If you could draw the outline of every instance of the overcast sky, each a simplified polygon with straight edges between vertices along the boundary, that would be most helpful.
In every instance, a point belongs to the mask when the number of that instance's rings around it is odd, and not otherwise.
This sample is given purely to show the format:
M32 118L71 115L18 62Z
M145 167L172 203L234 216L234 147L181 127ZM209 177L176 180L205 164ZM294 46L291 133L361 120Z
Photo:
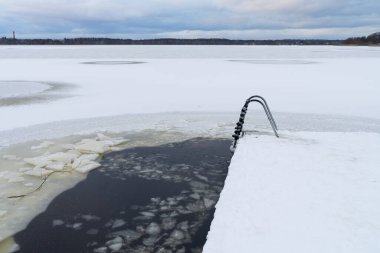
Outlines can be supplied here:
M270 39L293 38L316 38L339 39L354 36L361 36L380 31L380 0L230 0L0 0L0 36L10 36L14 29L17 36L26 38L47 37L57 38L85 36L99 36L133 38L160 38L165 37L188 38L208 38L213 37L237 39Z

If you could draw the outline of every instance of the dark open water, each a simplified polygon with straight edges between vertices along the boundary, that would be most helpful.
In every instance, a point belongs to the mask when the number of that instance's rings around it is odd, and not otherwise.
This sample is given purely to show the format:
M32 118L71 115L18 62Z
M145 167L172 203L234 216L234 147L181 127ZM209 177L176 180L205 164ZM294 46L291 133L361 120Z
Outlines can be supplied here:
M230 140L197 138L182 142L153 147L140 147L107 154L101 161L102 167L88 175L87 179L71 189L64 192L54 199L45 212L33 219L26 229L15 235L15 241L20 247L19 253L76 253L93 252L97 253L120 252L149 252L170 253L201 252L214 214L215 206L224 183L231 155L229 150Z

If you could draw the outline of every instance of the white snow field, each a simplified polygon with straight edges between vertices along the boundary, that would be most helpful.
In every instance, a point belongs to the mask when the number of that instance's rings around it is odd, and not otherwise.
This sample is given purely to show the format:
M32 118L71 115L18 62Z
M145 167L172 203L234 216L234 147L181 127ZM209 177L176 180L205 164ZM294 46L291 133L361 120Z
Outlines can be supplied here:
M245 98L252 94L260 94L268 100L273 111L304 113L334 114L375 118L380 119L380 105L378 85L378 68L380 60L380 49L373 47L300 47L283 46L275 47L249 47L245 46L221 47L190 46L186 47L159 47L116 46L94 47L90 46L74 47L58 47L9 46L0 48L0 60L1 80L13 80L66 83L77 85L70 98L57 100L48 104L38 103L14 107L0 107L0 118L5 119L0 126L0 130L4 130L56 121L133 113L133 114L181 111L211 112L238 112ZM108 61L125 61L129 60L147 62L142 64L81 64L85 62Z
M254 252L263 253L286 252L298 253L305 252L314 253L327 252L380 252L380 216L378 211L380 203L380 134L368 133L342 133L288 132L284 131L279 139L269 135L253 136L245 136L241 141L233 157L223 191L216 207L216 211L204 250L207 253L227 253L231 252L248 253Z
M49 86L47 85L34 82L18 82L16 81L12 82L0 81L0 99L3 98L15 97L26 96L42 92L49 88Z
M233 158L225 187L222 193L204 252L358 252L379 253L380 218L379 159L377 154L380 149L380 77L377 70L380 65L380 47L281 46L0 46L0 241L25 227L32 218L43 210L56 195L85 178L85 174L53 174L41 190L21 200L7 197L27 192L39 185L41 178L34 176L69 167L87 151L79 145L93 143L102 152L119 149L108 143L117 143L128 134L135 133L143 139L125 145L152 145L199 136L230 138L242 105L248 96L258 94L266 98L280 129L279 140L270 135L269 124L260 108L252 106L247 115L247 129L255 129L268 134L245 136L240 142ZM31 96L45 92L45 88L37 84L71 87L65 90L56 89L49 99L27 99L20 104L6 102L12 96ZM39 157L40 167L27 164L31 157ZM96 167L96 161L87 161L93 165L80 171L85 172ZM99 132L109 135L111 139L100 137ZM18 84L29 84L25 88Z

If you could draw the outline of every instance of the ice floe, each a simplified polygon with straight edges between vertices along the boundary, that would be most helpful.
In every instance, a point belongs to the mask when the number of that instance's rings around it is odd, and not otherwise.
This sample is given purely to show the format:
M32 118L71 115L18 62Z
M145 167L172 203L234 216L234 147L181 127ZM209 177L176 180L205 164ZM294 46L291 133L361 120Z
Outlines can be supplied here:
M52 170L48 170L43 168L35 167L37 168L34 168L30 170L25 171L24 174L27 175L39 177L43 177L48 175L52 173L53 172Z
M76 168L75 170L78 172L83 173L87 173L101 166L101 164L96 162L89 162L84 165Z
M91 136L83 137L68 143L64 143L60 140L50 141L43 141L39 143L34 142L24 147L22 153L12 152L6 153L1 156L4 166L0 169L1 195L2 200L0 204L0 209L12 214L12 217L19 217L18 214L24 212L21 203L27 202L30 207L30 202L36 202L35 208L40 209L38 203L44 203L42 206L48 203L44 195L54 196L56 190L66 186L57 186L60 184L59 180L65 185L69 186L73 184L83 177L79 176L102 166L98 161L103 154L111 151L116 148L121 148L120 144L126 143L126 139L118 137L111 137L104 134L99 134ZM0 241L18 230L22 228L21 224L24 219L7 218L4 222L4 229L0 229ZM47 176L51 182L55 182L55 186L43 183ZM78 224L73 223L69 226L74 229L82 229ZM11 198L19 198L24 197L23 201L11 202ZM98 217L85 216L89 219L98 219ZM34 214L22 215L26 219ZM42 186L42 191L35 192L36 189L40 189L39 186ZM45 187L49 187L49 191L43 191ZM56 174L54 178L50 176ZM69 182L71 177L73 182ZM36 195L38 199L33 199ZM52 187L56 189L50 189Z
M32 150L39 149L48 148L50 146L54 145L54 142L49 141L45 141L40 144L36 146L32 146L31 148Z
M100 155L113 150L116 146L126 142L126 139L118 138L112 138L100 133L93 139L83 139L75 144L65 144L60 146L66 150L59 152L50 154L49 152L37 157L24 158L23 161L28 165L34 166L34 168L23 168L22 172L26 175L42 177L48 175L54 171L67 171L75 170L81 173L86 173L101 166L102 165L95 161L98 159ZM45 141L37 146L32 146L31 149L34 150L43 148L54 147L54 142L49 141ZM16 158L12 156L8 156L8 158Z
M114 228L118 228L123 226L127 223L125 221L120 219L116 219L113 223L112 226L113 230Z

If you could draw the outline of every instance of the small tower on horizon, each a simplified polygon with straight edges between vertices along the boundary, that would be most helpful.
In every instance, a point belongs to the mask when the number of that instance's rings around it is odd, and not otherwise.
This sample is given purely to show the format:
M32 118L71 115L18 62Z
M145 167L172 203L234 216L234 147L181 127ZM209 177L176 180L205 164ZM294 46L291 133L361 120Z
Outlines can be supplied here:
M14 30L13 32L13 39L15 40L16 39L15 32Z

